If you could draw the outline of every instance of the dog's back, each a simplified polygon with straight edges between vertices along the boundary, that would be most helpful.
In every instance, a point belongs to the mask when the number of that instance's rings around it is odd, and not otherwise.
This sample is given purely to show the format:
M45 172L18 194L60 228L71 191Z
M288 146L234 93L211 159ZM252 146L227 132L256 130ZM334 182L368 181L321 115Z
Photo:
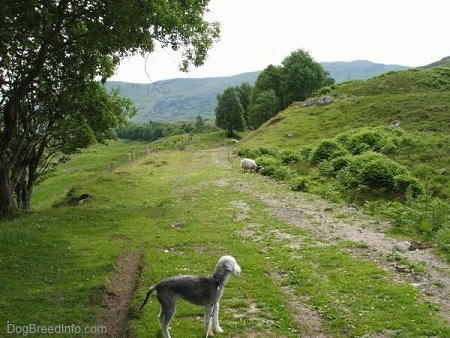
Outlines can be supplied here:
M196 305L204 305L212 300L217 300L219 293L219 288L214 279L210 276L201 276L183 275L168 278L160 282L154 287L157 292L157 297L160 302L165 299L176 298L180 297ZM171 297L166 297L170 294Z

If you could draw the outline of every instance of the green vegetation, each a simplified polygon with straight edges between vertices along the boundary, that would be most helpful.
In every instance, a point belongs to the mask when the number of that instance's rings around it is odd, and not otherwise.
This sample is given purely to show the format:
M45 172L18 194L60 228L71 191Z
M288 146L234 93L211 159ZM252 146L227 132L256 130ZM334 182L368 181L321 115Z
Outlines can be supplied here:
M65 323L83 326L96 324L105 309L103 301L118 255L135 250L142 250L144 254L142 274L137 292L129 307L130 329L137 336L155 335L158 331L158 304L154 296L140 316L135 313L149 285L172 274L206 274L214 268L216 258L225 253L235 255L243 269L242 275L233 277L227 286L221 308L222 325L228 338L244 334L269 337L298 337L307 332L305 318L292 318L295 299L301 299L320 316L322 331L328 336L358 336L393 331L405 336L449 336L448 327L437 317L435 305L420 301L417 291L411 286L391 281L390 274L369 260L354 257L347 250L354 247L369 252L367 247L343 241L328 245L305 230L290 226L267 212L267 205L228 183L250 178L256 186L269 184L268 190L277 185L241 172L236 165L230 171L226 148L201 149L196 146L189 151L170 150L171 137L165 145L157 144L159 151L109 172L108 164L133 151L148 145L121 141L89 148L58 168L57 173L37 186L35 210L11 222L2 223L0 229L1 248L0 267L1 302L0 329L4 333L6 322L16 325ZM171 327L173 336L191 337L203 335L203 325L196 317L203 318L203 308L180 301ZM93 199L70 206L59 202L88 193ZM206 135L194 136L193 145L203 145ZM208 135L215 148L223 135ZM246 205L245 218L239 218L241 211L236 205ZM301 250L293 249L292 245L301 243Z
M330 93L334 98L334 102L325 106L304 107L300 104L294 104L267 122L258 130L242 140L237 154L254 158L265 168L260 173L290 183L293 190L313 192L335 201L345 201L367 207L370 212L387 217L396 225L395 231L414 236L437 243L441 249L450 253L450 214L449 210L450 194L448 173L450 146L450 137L448 133L450 90L450 68L414 69L387 73L365 81L353 81L337 85Z
M215 109L216 121L217 126L227 130L228 137L234 136L233 130L243 131L246 126L250 129L257 128L266 121L277 114L281 109L285 108L295 101L309 98L313 92L325 85L332 85L335 81L328 77L328 73L323 69L321 65L313 60L308 53L302 50L296 50L283 60L282 65L278 67L270 65L258 75L254 88L245 82L238 87L228 87L217 98L217 105Z
M227 137L232 137L235 135L234 131L244 131L245 126L244 113L244 109L240 101L237 90L232 87L228 87L230 88L225 89L223 93L219 94L217 98L218 103L215 112L216 117L215 121L217 126L227 131Z
M138 125L132 124L118 129L116 133L119 138L131 140L153 141L161 139L168 136L184 134L191 134L196 133L196 134L213 132L218 129L199 115L198 115L195 123L189 122L159 122L151 121L147 123Z
M183 121L194 120L196 116L200 115L204 118L213 118L217 100L217 95L222 92L228 87L236 87L243 83L253 86L261 71L256 71L225 77L197 78L182 78L168 79L154 82L150 75L147 84L112 81L106 81L106 87L110 89L119 89L122 95L131 99L138 110L132 121L137 124L146 123L150 121ZM400 65L387 65L375 63L368 61L350 61L348 62L324 62L320 63L336 82L341 82L353 79L367 79L385 72L408 68Z
M2 3L1 22L10 29L1 31L0 65L1 71L0 92L0 219L12 219L16 210L30 210L33 187L41 174L47 167L65 155L74 153L94 141L101 141L111 136L111 131L134 113L129 100L119 97L117 91L109 92L98 82L105 83L107 78L111 77L123 57L138 54L151 53L161 45L176 50L183 50L180 70L187 71L190 65L198 66L203 63L209 49L219 36L219 24L205 21L203 15L207 10L208 1L174 1L155 4L153 0L136 2L127 1L118 6L113 3L89 3L70 0L62 2L52 2L37 0L31 5L21 2Z

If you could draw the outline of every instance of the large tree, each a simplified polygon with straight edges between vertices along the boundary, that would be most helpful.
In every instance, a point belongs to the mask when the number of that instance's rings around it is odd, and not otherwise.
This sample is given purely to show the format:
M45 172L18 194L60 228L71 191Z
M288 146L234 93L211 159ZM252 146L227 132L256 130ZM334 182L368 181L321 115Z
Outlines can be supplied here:
M236 87L228 87L220 94L218 94L217 99L218 103L215 109L216 123L219 128L226 129L228 138L234 136L234 130L243 131L245 127L245 121L243 116L244 110L238 96Z
M209 0L143 0L139 1L75 0L48 0L18 1L0 0L0 116L0 218L12 218L14 209L14 195L18 202L16 207L29 208L29 196L40 172L61 155L75 152L95 140L101 141L111 136L111 128L124 121L133 111L129 101L122 99L115 93L107 92L97 81L103 82L112 74L122 58L136 54L147 55L160 46L183 51L179 69L186 71L190 65L199 66L204 62L208 50L218 37L219 29L217 23L208 23L203 19Z
M282 94L281 90L282 76L282 71L280 67L270 65L261 72L256 80L255 84L250 97L249 108L249 125L253 128L258 128L263 123L278 113L281 108Z
M280 106L280 100L273 89L267 89L269 90L261 91L256 97L249 116L250 123L253 128L257 128L261 126L264 122L268 120L274 116L279 112Z
M294 101L303 101L314 93L314 91L325 85L333 84L334 81L319 63L315 62L307 52L300 49L293 52L283 60L281 66L277 66L270 65L260 73L256 81L251 96L249 108L250 124L256 128L283 109L287 107Z
M282 81L281 86L283 107L285 108L295 101L303 101L312 95L314 91L323 86L327 80L327 74L319 63L315 62L308 52L300 49L293 52L283 60L281 70L282 68Z

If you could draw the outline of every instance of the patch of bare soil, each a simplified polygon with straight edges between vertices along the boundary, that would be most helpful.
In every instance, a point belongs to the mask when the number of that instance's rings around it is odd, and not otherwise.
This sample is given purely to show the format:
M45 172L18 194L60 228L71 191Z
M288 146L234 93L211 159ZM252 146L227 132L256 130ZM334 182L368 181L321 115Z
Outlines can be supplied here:
M137 286L141 270L141 266L143 254L141 250L127 253L118 257L116 261L114 273L109 281L109 285L105 286L102 292L103 303L106 308L105 312L100 319L98 325L106 327L107 332L101 337L129 337L128 326L128 305Z

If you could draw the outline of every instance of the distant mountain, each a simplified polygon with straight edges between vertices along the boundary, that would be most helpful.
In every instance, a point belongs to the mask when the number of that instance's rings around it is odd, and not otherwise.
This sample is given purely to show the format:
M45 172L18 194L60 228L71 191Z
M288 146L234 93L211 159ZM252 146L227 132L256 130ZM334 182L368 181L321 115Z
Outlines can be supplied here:
M400 65L391 64L391 65L376 63L370 61L364 60L355 60L357 61L343 62L322 62L321 64L325 70L329 71L332 78L336 79L336 82L340 82L357 79L367 79L377 75L383 73L390 71L407 69L408 67Z
M253 85L260 72L250 72L228 77L196 78L182 78L158 81L153 83L145 84L141 84L112 81L108 81L106 85L110 88L120 88L122 94L130 98L134 103L138 110L138 114L134 117L134 122L141 123L151 121L194 120L199 114L203 117L213 117L218 95L227 87L239 85L245 81Z
M194 78L180 78L160 81L147 84L141 84L113 81L108 81L106 85L110 88L120 88L123 95L129 97L137 107L138 113L134 119L135 124L151 121L194 120L197 115L208 118L213 117L218 95L226 88L232 86L237 86L244 82L249 82L252 86L261 71L255 71L228 77ZM352 61L350 62L325 62L321 63L325 70L329 71L331 76L338 82L354 79L366 79L388 71L409 68L401 65L387 65L375 63L368 61Z

